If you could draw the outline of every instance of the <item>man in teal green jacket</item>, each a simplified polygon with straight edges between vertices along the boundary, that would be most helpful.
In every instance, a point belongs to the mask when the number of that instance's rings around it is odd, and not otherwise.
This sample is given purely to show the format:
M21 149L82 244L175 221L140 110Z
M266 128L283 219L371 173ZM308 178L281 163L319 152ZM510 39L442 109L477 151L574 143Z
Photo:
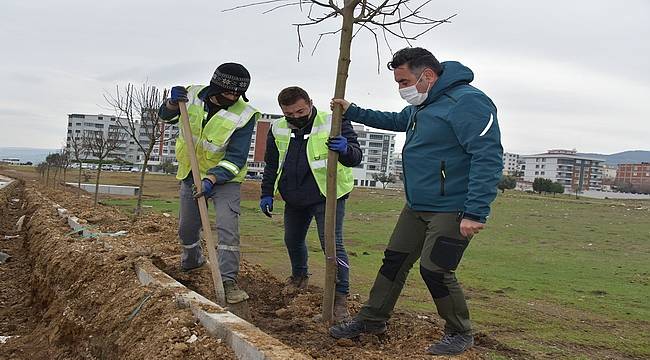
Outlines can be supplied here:
M485 226L502 171L502 149L495 105L483 92L470 85L474 75L470 69L457 62L440 62L428 51L421 48L406 48L397 52L388 66L393 72L402 98L411 104L398 113L377 111L361 108L342 99L334 99L331 104L343 106L345 118L373 127L407 133L402 155L406 204L400 216L385 252L383 261L367 302L353 320L330 328L330 334L336 338L352 338L364 333L382 333L403 287L409 271L415 262L420 258L420 272L431 294L439 314L445 321L445 336L437 343L432 345L426 352L435 355L450 355L462 353L473 345L469 312L463 293L454 273L471 238Z

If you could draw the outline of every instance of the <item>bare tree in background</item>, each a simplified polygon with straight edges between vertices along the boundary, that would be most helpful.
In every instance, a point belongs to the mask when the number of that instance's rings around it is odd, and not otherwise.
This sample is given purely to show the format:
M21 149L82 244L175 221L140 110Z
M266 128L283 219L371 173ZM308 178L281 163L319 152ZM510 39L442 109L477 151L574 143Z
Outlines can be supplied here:
M168 95L166 90L160 91L157 87L144 84L139 88L130 83L124 88L116 87L115 94L104 94L105 101L116 111L118 125L125 130L143 154L143 163L140 173L139 191L135 211L137 217L142 213L142 204L143 186L147 169L154 147L167 140L165 136L165 129L167 125L158 117L158 108Z
M48 166L46 161L42 161L44 162L39 163L36 168L38 173L41 175L41 176L42 181L45 177L45 174L47 170Z
M78 165L78 188L80 188L82 173L82 163L88 158L89 152L87 141L81 136L72 136L68 142L68 149L71 159L75 161Z
M70 166L72 161L70 149L64 144L61 148L59 152L60 156L60 165L63 171L63 183L64 187L66 185L67 177L67 171Z
M125 141L126 133L120 131L120 127L113 125L109 125L107 132L101 131L88 131L83 135L86 141L86 145L90 154L98 159L95 189L94 204L96 205L98 201L99 184L102 166L106 158L111 156L114 151L119 147L121 143Z
M47 155L45 161L47 165L47 173L46 186L49 186L50 182L50 169L54 168L53 169L54 176L53 181L54 188L56 186L56 181L61 160L61 154L57 152L58 153L51 153Z
M438 20L422 15L422 8L432 0L384 0L380 1L360 0L266 0L237 6L223 11L230 11L255 6L266 6L270 8L263 12L268 13L284 8L291 7L297 8L306 15L307 21L293 24L296 28L298 39L298 60L303 46L301 30L306 27L324 24L327 20L342 17L342 24L334 30L320 33L314 47L313 54L323 36L340 34L340 44L335 86L334 98L344 99L349 68L352 40L360 30L366 30L374 36L377 57L378 71L380 59L380 43L378 33L380 32L387 47L392 52L388 39L390 37L403 40L410 46L411 42L438 26L449 21L454 15ZM335 251L335 223L337 194L336 193L336 172L338 160L338 152L330 151L328 155L328 169L326 203L325 234L326 275L323 302L323 320L331 323L333 318L334 295L337 263ZM342 107L334 106L330 136L335 137L340 135L342 115ZM409 33L405 27L419 27L418 31Z

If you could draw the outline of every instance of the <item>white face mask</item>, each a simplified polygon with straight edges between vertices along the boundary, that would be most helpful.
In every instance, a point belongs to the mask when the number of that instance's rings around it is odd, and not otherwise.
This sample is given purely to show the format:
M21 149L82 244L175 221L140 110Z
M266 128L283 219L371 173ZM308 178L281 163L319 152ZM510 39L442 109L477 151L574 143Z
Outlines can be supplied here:
M419 93L416 87L417 83L422 79L423 73L422 73L414 85L400 89L399 90L400 96L406 101L410 104L415 106L420 105L425 101L428 96L429 87L425 93Z

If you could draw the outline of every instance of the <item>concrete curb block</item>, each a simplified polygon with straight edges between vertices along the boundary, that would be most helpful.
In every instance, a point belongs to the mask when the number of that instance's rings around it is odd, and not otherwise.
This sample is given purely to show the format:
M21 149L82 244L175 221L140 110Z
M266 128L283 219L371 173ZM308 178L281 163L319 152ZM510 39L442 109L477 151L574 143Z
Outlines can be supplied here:
M150 261L143 261L135 265L136 274L143 285L156 285L161 287L177 289L176 301L183 306L189 306L194 315L208 331L212 335L223 340L231 347L239 359L254 360L281 360L288 359L305 360L313 358L297 352L259 329L255 326L227 311L223 308L197 293L190 290L153 265Z
M68 218L68 210L64 208L58 208L57 210L58 214L60 217L65 219Z
M80 219L72 215L67 218L68 222L68 224L71 228L72 230L76 231L80 231L84 228L83 227L80 223Z

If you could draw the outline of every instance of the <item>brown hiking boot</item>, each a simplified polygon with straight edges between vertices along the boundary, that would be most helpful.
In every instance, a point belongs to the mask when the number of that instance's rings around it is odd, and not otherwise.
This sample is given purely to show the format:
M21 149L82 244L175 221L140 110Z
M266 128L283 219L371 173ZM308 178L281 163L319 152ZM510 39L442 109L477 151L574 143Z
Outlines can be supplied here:
M304 276L291 276L287 279L286 283L286 288L290 288L287 290L303 290L307 289L308 285L308 281L309 277L306 275L302 275Z
M335 293L334 308L334 321L338 323L343 321L349 318L350 314L347 308L347 294L338 293Z
M230 304L235 304L249 299L248 294L244 290L240 289L235 281L231 280L227 280L223 282L226 302Z

